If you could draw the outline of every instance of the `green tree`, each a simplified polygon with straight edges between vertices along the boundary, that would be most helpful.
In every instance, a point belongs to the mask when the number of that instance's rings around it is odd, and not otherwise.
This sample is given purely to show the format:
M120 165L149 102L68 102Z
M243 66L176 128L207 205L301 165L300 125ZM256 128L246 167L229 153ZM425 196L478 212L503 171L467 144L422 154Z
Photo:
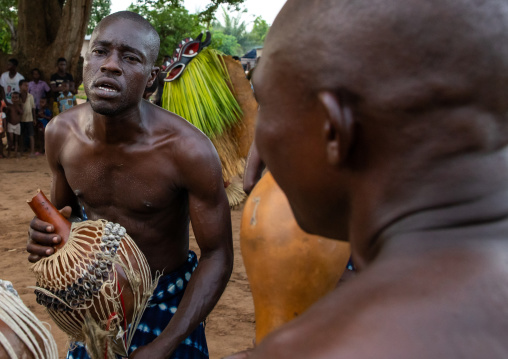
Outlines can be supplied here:
M138 13L147 19L154 27L160 36L161 44L158 61L166 54L172 55L178 44L184 37L195 37L205 29L200 23L199 16L191 14L182 6L180 1L174 1L166 2L149 0L147 1L138 0L136 4L132 4L128 10Z
M32 67L38 67L42 70L46 80L55 70L55 62L58 57L65 57L68 61L68 71L72 73L77 83L80 83L82 72L79 58L84 36L99 20L110 12L110 0L0 0L0 52L1 68L8 53L16 57L20 61L19 71L27 75ZM154 26L161 36L161 53L172 53L181 39L187 36L195 37L208 26L216 11L220 5L228 5L236 8L245 0L212 0L205 10L195 15L190 14L184 8L182 0L137 0L136 5L132 5L131 10L135 11L146 17ZM96 17L90 21L91 15Z
M203 11L197 14L200 22L206 26L204 27L209 27L211 23L215 16L215 14L220 6L223 5L228 7L228 9L234 9L238 11L240 5L246 0L210 0L210 2ZM145 5L152 8L161 8L165 6L170 7L178 7L183 8L184 6L182 0L136 0L136 6Z
M240 52L245 52L246 48L250 47L250 42L249 35L246 30L247 24L242 19L242 13L246 13L246 10L239 11L236 16L230 15L228 11L223 6L223 24L217 20L212 23L212 33L222 33L229 36L236 38L237 42L241 47Z
M237 40L234 36L225 34L221 31L216 31L212 30L212 42L210 47L221 51L227 55L238 56L242 55L243 51L242 47L237 41Z
M87 35L90 35L99 22L105 17L111 13L111 0L93 0L91 13L90 18L87 29Z
M254 46L262 45L264 42L269 31L270 27L266 21L260 16L259 16L255 19L254 24L252 30L249 35L251 41Z
M208 5L206 9L198 14L201 21L207 25L208 28L215 16L215 14L220 6L223 5L227 6L229 12L232 8L233 9L240 12L240 5L246 0L211 0L210 4Z
M0 0L0 51L6 53L12 53L12 50L16 47L17 37L17 24L18 20L17 11L17 0Z

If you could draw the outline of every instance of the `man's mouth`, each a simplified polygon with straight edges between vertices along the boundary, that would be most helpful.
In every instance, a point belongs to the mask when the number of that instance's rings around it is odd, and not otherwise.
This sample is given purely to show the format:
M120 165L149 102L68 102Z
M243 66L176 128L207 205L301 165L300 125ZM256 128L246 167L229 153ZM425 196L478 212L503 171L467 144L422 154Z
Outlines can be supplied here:
M102 78L95 81L95 88L104 94L114 94L120 92L120 87L116 82L115 80L108 78Z
M102 84L97 87L99 89L108 92L117 92L119 91L115 88L111 86L106 84Z

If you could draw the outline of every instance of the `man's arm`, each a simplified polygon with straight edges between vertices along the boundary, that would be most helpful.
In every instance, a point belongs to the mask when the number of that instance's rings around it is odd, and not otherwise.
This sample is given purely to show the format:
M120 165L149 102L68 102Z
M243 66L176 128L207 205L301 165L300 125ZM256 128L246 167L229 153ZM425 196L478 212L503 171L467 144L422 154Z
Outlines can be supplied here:
M190 217L195 236L201 252L200 261L189 282L184 295L173 318L158 338L150 344L135 351L129 358L169 358L178 345L202 322L211 311L221 296L231 275L233 263L233 252L230 210L224 189L219 159L214 147L208 139L204 138L198 145L182 142L180 151L177 155L183 184L188 192Z
M59 121L52 121L46 128L45 136L46 138L46 155L50 169L52 173L51 196L51 202L58 208L70 206L63 214L68 217L70 214L70 209L76 213L79 213L79 205L77 199L69 185L62 167L59 161L59 156L66 134L66 128L62 128L62 119ZM28 259L31 262L35 262L54 253L54 245L59 244L62 238L54 233L54 227L48 223L40 220L35 216L30 224L29 239L26 250L30 253Z
M249 194L253 189L262 176L265 166L264 162L263 162L260 157L254 140L250 148L245 167L244 173L243 188L245 193Z

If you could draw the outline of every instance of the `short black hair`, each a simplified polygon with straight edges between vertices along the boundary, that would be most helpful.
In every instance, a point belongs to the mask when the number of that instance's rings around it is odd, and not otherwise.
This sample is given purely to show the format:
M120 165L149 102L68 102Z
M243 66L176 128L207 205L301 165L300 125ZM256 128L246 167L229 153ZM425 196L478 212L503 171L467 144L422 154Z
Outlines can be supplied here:
M67 61L64 57L60 57L59 59L58 57L57 64L61 62L67 62Z
M21 94L17 91L13 91L11 94L11 96L14 95L19 95Z
M12 58L7 61L13 64L13 65L17 67L19 63L17 59L13 58Z
M27 83L28 81L25 79L23 79L19 81L19 87L21 87L23 83Z

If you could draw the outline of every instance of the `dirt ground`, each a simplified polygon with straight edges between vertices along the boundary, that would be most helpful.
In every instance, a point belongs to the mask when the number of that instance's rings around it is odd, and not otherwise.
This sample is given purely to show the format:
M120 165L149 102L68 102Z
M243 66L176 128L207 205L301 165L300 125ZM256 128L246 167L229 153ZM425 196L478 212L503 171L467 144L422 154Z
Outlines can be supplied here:
M39 319L50 324L52 332L58 345L60 358L65 358L67 343L67 337L54 325L42 306L36 304L33 290L26 287L34 285L34 279L30 272L25 249L27 237L28 225L33 215L25 201L33 196L39 187L49 195L51 176L44 156L29 159L26 155L18 159L0 159L0 278L12 282L26 305L34 312ZM242 207L231 211L232 217L235 261L233 273L227 288L221 299L209 317L206 329L210 358L221 358L227 355L250 347L254 336L254 310L252 298L240 251L239 237L240 223ZM193 234L191 232L191 249L199 253Z

